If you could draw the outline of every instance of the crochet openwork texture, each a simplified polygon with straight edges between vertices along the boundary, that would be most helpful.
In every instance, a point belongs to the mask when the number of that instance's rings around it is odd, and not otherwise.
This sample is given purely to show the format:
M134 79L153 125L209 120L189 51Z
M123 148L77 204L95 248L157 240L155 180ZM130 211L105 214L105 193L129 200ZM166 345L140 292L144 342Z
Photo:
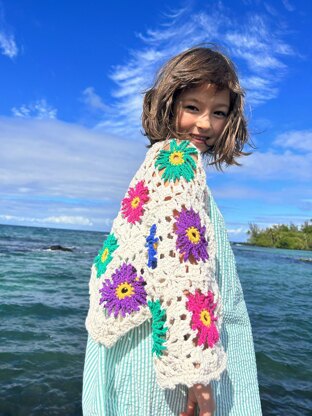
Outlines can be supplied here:
M178 384L193 385L197 383L208 384L219 377L226 365L226 356L219 337L222 321L222 309L219 291L215 278L215 257L216 249L212 224L207 212L209 195L201 156L190 142L171 140L154 144L149 150L143 163L132 180L121 204L121 208L113 224L111 232L94 262L89 286L90 294L90 307L86 322L87 329L94 340L110 348L125 334L148 319L152 319L154 362L158 384L163 388L173 388Z

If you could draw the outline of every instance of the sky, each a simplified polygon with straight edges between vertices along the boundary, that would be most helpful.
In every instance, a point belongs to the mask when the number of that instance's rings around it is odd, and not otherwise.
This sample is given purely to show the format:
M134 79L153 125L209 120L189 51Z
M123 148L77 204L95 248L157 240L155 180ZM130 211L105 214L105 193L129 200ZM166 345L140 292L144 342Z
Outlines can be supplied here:
M308 0L174 1L124 1L112 2L77 0L58 1L48 0L0 0L0 199L0 224L7 224L88 230L109 231L131 179L145 157L147 139L143 136L140 122L143 92L152 85L156 72L166 60L185 49L203 42L215 42L235 62L241 83L246 91L246 111L253 147L247 146L243 149L254 153L238 160L243 166L231 166L220 172L210 165L207 169L207 183L224 217L230 241L246 241L250 223L265 228L277 224L301 224L312 217L312 180L311 69L311 26L312 2Z

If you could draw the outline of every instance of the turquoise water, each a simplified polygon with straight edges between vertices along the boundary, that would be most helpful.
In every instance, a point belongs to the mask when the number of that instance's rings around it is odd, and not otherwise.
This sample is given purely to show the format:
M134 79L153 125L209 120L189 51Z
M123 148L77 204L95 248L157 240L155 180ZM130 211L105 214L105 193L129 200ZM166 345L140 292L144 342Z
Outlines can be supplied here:
M9 226L0 226L1 331L0 336L0 416L81 416L81 394L84 353L87 336L84 326L88 305L88 282L91 263L104 239L104 233ZM233 249L237 260L237 266L252 324L255 344L263 415L311 415L312 401L311 329L312 315L310 304L312 273L312 263L301 261L312 257L311 252L261 248L234 245ZM47 247L56 244L72 248L74 252L50 251Z

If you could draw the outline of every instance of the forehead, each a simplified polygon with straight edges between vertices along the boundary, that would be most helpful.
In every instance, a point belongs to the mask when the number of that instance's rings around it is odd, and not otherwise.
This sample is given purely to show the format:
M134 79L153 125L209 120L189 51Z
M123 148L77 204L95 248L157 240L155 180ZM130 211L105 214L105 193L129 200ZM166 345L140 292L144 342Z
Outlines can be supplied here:
M225 89L219 90L215 84L205 83L197 87L187 88L182 91L180 95L180 99L195 99L202 100L211 99L215 101L217 99L225 103L229 103L230 96L230 92L227 88Z

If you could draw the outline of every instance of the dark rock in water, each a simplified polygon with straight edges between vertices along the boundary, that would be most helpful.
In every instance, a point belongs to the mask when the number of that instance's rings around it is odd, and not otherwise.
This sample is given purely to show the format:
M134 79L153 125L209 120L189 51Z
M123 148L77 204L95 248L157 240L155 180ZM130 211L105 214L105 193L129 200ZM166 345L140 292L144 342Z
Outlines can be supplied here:
M56 250L69 252L73 252L74 251L70 248L64 247L60 245L53 245L49 247L49 250Z

